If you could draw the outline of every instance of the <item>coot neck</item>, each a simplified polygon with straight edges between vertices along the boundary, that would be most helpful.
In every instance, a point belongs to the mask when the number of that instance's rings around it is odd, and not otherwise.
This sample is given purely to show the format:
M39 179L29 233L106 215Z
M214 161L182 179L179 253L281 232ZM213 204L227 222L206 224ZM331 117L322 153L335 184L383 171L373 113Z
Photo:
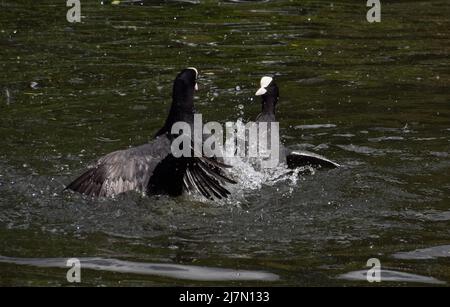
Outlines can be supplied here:
M275 107L277 102L277 98L273 96L263 96L262 99L262 114L275 116Z
M177 122L182 121L192 125L193 123L195 110L194 109L193 99L194 93L194 89L186 87L180 88L179 84L175 81L174 88L172 98L172 102L169 113L164 125L156 135L157 136L167 133L169 134L171 133L172 125Z

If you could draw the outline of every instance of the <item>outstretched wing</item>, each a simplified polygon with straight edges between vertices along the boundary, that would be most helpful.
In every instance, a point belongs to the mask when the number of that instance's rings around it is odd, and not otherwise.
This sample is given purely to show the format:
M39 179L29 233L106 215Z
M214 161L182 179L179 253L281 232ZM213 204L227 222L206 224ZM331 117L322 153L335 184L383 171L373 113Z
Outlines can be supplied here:
M320 167L325 168L336 168L341 166L337 163L332 161L320 155L313 153L305 151L287 151L286 161L289 168L295 168L303 166L310 166L316 168Z
M225 183L237 183L228 177L224 169L230 167L212 158L202 157L184 157L176 158L171 154L170 147L171 142L166 136L160 136L150 143L137 147L111 153L99 159L95 166L87 171L65 188L91 196L104 196L108 197L132 190L140 192L157 193L165 193L175 196L181 195L185 191L189 193L199 193L210 199L227 197L230 193L225 187Z
M132 190L140 192L146 192L147 186L155 168L161 160L165 158L170 152L170 144L168 139L164 138L157 138L151 143L125 150L115 151L99 159L94 167L90 169L76 179L65 188L91 196L104 196L108 197Z
M208 199L219 198L217 199L227 198L230 193L224 186L224 184L236 184L237 182L229 177L225 172L224 169L232 167L222 163L213 158L201 157L199 158L194 158L188 162L186 170L183 179L184 188L190 192L198 192Z
M236 182L228 176L225 169L231 167L218 161L214 158L202 157L184 157L176 158L170 153L166 158L158 164L154 171L153 175L150 179L148 186L148 193L158 193L163 192L174 196L181 195L184 191L193 194L198 193L209 199L219 198L220 199L228 197L230 193L226 187L226 184L235 184Z
M200 194L209 199L219 199L226 198L231 194L226 187L227 184L234 184L237 182L230 178L225 170L232 167L219 161L219 158L215 157L210 158L200 154L194 155L194 147L191 143L190 153L191 151L191 157L183 157L175 158L171 153L159 163L149 181L148 190L149 193L157 193L164 192L174 196L180 195L184 192L191 194Z

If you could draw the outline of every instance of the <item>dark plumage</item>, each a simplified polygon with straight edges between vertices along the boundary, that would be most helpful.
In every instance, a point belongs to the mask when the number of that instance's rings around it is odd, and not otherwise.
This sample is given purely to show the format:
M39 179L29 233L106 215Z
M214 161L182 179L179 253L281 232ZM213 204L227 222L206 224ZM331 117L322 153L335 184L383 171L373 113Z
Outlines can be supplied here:
M295 168L303 166L330 168L335 168L340 166L339 164L317 154L305 151L294 151L287 148L284 145L280 144L280 162L287 164L289 168ZM276 114L276 108L279 98L279 90L273 78L265 76L260 79L261 88L254 94L262 97L262 111L258 116L256 120L258 122L276 122L275 112Z
M184 121L192 126L194 113L193 95L196 88L197 70L193 68L188 68L180 72L175 79L173 87L172 104L167 118L164 125L157 133L153 141L147 144L124 150L115 151L100 158L94 166L72 182L65 188L91 196L104 196L108 197L132 190L149 194L166 194L179 197L184 191L191 192L197 192L210 199L226 197L231 193L224 187L224 183L235 183L233 179L228 178L224 170L228 166L212 158L202 157L185 157L175 158L171 152L171 144L176 135L171 135L171 126L178 121Z

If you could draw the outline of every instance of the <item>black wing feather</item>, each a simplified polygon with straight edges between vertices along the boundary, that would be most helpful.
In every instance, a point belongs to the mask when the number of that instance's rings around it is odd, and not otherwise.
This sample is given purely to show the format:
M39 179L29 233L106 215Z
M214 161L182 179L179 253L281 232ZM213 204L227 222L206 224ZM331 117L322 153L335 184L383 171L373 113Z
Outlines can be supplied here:
M176 196L181 195L184 191L198 193L209 199L227 197L230 193L223 185L227 183L233 184L237 182L228 177L223 169L231 167L213 158L201 157L184 157L176 158L171 154L169 137L160 136L151 143L130 149L111 153L99 159L96 165L84 173L65 188L91 196L104 196L108 197L132 190L149 193L162 193Z

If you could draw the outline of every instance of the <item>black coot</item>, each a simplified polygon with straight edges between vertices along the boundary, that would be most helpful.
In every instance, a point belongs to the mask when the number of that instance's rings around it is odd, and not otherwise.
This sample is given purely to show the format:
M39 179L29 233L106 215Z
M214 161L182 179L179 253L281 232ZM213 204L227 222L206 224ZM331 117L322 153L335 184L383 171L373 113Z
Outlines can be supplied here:
M280 162L287 164L289 168L295 168L308 165L315 168L335 168L340 166L339 164L317 154L305 151L294 151L287 148L280 144ZM261 78L260 84L260 88L254 95L262 97L262 111L258 116L256 120L258 122L276 122L275 112L276 114L276 107L279 97L279 89L272 77L265 76Z
M164 126L159 130L152 142L133 148L113 152L100 158L95 165L71 183L65 188L91 196L104 196L108 197L132 190L149 194L167 194L173 196L180 196L184 191L198 193L210 199L226 197L231 193L224 187L225 183L235 183L235 181L229 178L224 169L230 167L212 158L203 157L185 157L175 158L171 152L171 144L176 135L171 135L171 128L174 123L181 120L193 126L194 109L193 98L197 85L196 81L199 72L194 68L188 68L181 71L177 76L173 84L172 104Z

